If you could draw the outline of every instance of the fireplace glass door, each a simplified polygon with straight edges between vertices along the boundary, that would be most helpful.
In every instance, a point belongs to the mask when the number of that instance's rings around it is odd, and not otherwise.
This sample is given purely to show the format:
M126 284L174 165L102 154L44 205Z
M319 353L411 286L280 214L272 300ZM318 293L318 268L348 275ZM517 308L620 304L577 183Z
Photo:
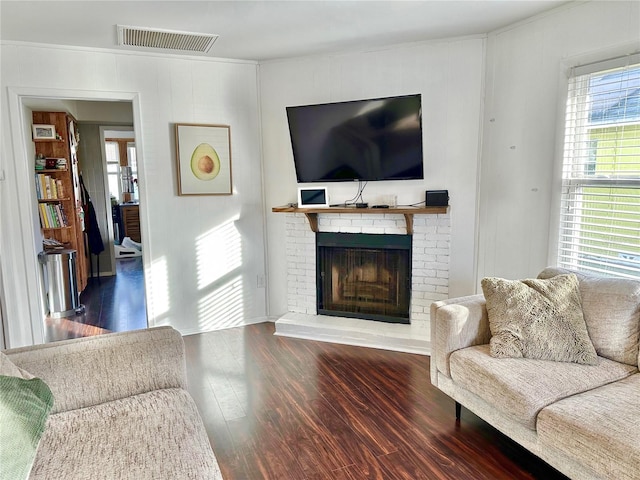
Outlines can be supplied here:
M411 237L406 235L342 234L318 233L318 312L322 314L351 317L399 323L409 323L409 313L411 278Z

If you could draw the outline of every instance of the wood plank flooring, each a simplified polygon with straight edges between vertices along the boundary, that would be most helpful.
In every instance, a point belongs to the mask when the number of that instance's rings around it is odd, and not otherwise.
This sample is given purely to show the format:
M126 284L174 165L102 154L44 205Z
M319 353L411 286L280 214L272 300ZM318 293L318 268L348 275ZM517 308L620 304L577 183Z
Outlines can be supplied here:
M66 318L56 319L49 317L45 318L45 342L51 342L114 332L126 331L147 328L147 323L142 256L116 260L116 275L97 278L89 278L88 285L80 295L80 302L85 308L84 313Z
M272 322L185 337L189 389L199 408L225 480L331 480L534 479L557 480L566 478L463 408L461 422L456 422L453 401L430 384L429 357L274 336Z
M86 289L80 294L80 301L85 307L85 313L73 318L78 322L98 327L115 332L147 328L144 276L142 257L130 257L132 258L116 259L116 275L97 278L90 278Z

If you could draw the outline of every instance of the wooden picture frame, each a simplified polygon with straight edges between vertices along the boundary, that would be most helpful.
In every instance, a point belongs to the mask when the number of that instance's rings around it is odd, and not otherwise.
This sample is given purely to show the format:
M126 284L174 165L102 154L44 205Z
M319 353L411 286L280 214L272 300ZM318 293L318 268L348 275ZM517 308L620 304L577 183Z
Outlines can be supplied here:
M191 195L232 195L231 142L229 125L191 124L181 123L175 125L177 174L178 182L178 195L182 196Z
M33 140L55 140L57 137L55 125L38 124L33 124L32 127Z

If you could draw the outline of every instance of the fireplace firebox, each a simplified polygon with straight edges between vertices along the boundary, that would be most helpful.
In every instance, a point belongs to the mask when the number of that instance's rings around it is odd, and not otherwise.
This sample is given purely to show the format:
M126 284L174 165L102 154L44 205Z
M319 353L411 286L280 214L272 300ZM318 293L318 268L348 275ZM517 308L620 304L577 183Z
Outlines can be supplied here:
M316 235L317 255L317 309L319 314L367 319L388 322L410 324L409 313L411 290L411 261L412 235L355 234L320 232Z

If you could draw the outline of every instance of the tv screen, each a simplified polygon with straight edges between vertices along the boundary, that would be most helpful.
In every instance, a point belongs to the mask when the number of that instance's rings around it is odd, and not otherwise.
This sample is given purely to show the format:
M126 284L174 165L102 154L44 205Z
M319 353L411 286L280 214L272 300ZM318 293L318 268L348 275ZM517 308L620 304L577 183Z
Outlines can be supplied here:
M346 181L360 180L365 181L423 179L423 161L421 107L421 94L324 104L286 107L297 179L299 183Z

